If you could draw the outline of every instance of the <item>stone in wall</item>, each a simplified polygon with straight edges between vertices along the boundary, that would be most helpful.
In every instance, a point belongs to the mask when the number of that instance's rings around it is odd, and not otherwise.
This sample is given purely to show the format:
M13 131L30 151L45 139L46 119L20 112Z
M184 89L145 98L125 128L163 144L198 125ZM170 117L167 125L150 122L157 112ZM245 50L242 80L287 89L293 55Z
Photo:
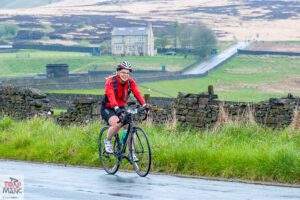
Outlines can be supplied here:
M287 96L289 97L283 98L271 98L267 101L256 104L255 105L255 119L258 124L266 125L266 126L274 128L282 128L288 126L292 123L294 114L294 110L299 109L300 98L296 98L291 95Z
M165 108L153 107L151 112L150 115L151 120L152 118L152 123L155 124L164 124L173 122L174 118L174 109L172 107L168 108Z
M249 113L252 112L253 106L252 104L243 102L226 102L226 101L222 103L222 105L224 108L224 109L229 121L241 121L245 119L245 118L249 118L248 114L249 115L253 113Z
M208 128L212 127L216 123L218 114L219 105L219 101L217 101L217 95L212 93L190 94L179 93L177 97L175 105L176 113L176 117L177 121L183 125L195 127L200 128Z
M72 104L72 106L68 108L67 112L61 113L57 120L61 125L68 125L73 123L82 124L87 124L92 121L98 119L100 119L100 102L94 99L90 98L81 98L79 99L75 99Z
M36 89L31 88L27 88L8 86L0 87L0 112L2 116L6 115L16 119L29 119L36 116L47 116L52 113L51 109L49 105L49 100L47 99L45 94L40 91Z

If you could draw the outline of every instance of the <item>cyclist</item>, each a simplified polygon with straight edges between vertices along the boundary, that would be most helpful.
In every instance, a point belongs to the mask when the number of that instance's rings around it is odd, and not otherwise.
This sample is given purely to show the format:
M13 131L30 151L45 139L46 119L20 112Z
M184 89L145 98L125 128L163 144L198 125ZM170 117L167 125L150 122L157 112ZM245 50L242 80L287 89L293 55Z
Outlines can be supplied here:
M104 141L105 151L108 153L113 153L113 147L111 143L112 137L117 134L121 127L121 124L119 118L124 112L124 107L128 100L129 94L130 96L131 91L140 104L144 107L146 112L149 112L150 108L146 103L144 99L139 91L138 86L134 80L130 78L130 74L133 70L131 64L126 61L123 61L117 65L116 70L116 74L108 78L105 84L105 97L102 102L101 111L101 116L110 126L107 137ZM139 161L133 153L133 161ZM127 127L124 127L124 131L126 132Z

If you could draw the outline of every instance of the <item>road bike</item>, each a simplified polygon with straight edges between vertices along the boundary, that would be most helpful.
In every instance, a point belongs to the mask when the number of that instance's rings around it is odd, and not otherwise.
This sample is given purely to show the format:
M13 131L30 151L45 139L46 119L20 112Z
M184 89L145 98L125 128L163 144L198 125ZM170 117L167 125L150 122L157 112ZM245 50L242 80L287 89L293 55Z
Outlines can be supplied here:
M141 128L137 127L134 119L138 116L144 115L142 120L146 120L148 116L143 108L138 109L135 105L128 106L128 108L120 118L120 122L122 126L128 125L127 134L124 140L122 142L118 133L113 137L111 141L114 149L114 153L109 153L105 151L104 140L107 136L109 126L105 126L100 132L98 143L98 148L99 156L103 169L109 174L115 174L118 170L124 158L133 166L135 171L139 176L143 177L147 176L150 170L151 164L151 149L147 135L145 131ZM139 161L133 161L133 151L138 160Z

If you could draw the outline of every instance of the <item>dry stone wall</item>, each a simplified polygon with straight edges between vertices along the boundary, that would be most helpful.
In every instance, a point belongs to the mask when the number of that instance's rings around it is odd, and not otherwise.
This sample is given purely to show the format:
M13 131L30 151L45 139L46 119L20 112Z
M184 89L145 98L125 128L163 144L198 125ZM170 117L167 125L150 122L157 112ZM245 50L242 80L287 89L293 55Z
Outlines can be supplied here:
M83 99L78 99L74 100L71 107L65 112L61 113L57 120L60 124L64 125L68 125L73 123L82 124L87 124L92 121L95 120L100 119L100 102L94 99L90 98L85 98Z
M47 97L50 101L50 103L53 108L62 109L66 109L70 107L75 99L83 99L90 98L101 102L101 100L105 97L102 95L80 94L67 94L53 93L49 93L48 92ZM152 97L148 99L148 100L151 105L155 105L161 108L167 108L172 107L176 99L174 98L166 98L156 97ZM132 96L131 94L132 102L134 99L133 94Z
M291 95L287 95L289 96L285 98L270 98L269 101L264 102L257 104L254 105L255 109L255 119L258 124L262 124L273 128L279 128L289 126L292 122L293 121L295 112L300 109L299 108L300 98L296 98Z
M218 100L218 96L213 93L213 88L206 93L196 94L187 94L179 93L177 99L165 99L160 98L157 102L154 98L149 98L150 104L154 104L151 116L153 124L162 124L176 121L185 126L189 126L202 129L211 128L217 124L231 120L250 120L264 126L275 128L282 128L292 124L295 127L300 127L299 107L300 97L294 97L290 94L284 98L272 98L267 101L256 103L231 102ZM0 114L10 116L17 119L28 119L37 116L46 116L51 111L49 99L46 98L46 95L35 89L24 88L20 88L8 86L9 87L0 87ZM101 97L97 96L93 97L87 97L79 96L74 100L72 98L72 103L68 110L56 118L59 123L65 125L75 123L86 124L94 120L101 119L100 114L100 109Z
M171 105L170 107L162 108L154 107L150 115L150 119L151 119L153 124L163 124L172 123L174 119L174 109Z
M49 101L46 97L46 95L35 89L25 88L20 88L8 86L6 87L0 87L0 114L10 116L16 119L27 119L31 118L35 116L48 116L51 112L49 105Z
M68 125L73 123L86 124L92 121L97 120L101 120L100 110L101 104L101 100L98 100L94 98L89 97L81 98L83 97L76 99L72 102L72 103L70 107L68 108L67 112L61 113L57 120L60 124L64 125ZM172 120L173 118L173 114L174 110L172 106L172 102L166 106L164 108L156 106L153 107L153 110L150 116L150 118L154 124L159 124L168 122ZM142 117L136 117L136 119L140 119ZM132 97L131 101L134 101Z
M293 97L290 93L287 97L281 98L271 98L267 101L257 103L227 102L218 100L216 95L208 93L196 94L185 94L179 93L175 106L177 121L186 126L189 126L201 128L213 128L217 123L229 121L247 121L252 120L261 125L273 128L283 128L289 126L293 121L295 114L299 109L300 97Z
M200 128L209 128L213 126L217 122L217 118L219 109L219 102L215 99L217 99L217 95L205 93L201 94L187 94L179 93L175 105L176 113L176 117L177 121L184 125Z

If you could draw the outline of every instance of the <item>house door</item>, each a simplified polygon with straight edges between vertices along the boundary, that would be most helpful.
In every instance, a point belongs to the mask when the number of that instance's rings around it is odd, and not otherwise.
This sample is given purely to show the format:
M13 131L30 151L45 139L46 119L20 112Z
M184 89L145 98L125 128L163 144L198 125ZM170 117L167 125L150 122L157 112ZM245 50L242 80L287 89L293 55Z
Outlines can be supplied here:
M143 48L142 46L138 46L138 53L141 57L142 56L144 55Z

